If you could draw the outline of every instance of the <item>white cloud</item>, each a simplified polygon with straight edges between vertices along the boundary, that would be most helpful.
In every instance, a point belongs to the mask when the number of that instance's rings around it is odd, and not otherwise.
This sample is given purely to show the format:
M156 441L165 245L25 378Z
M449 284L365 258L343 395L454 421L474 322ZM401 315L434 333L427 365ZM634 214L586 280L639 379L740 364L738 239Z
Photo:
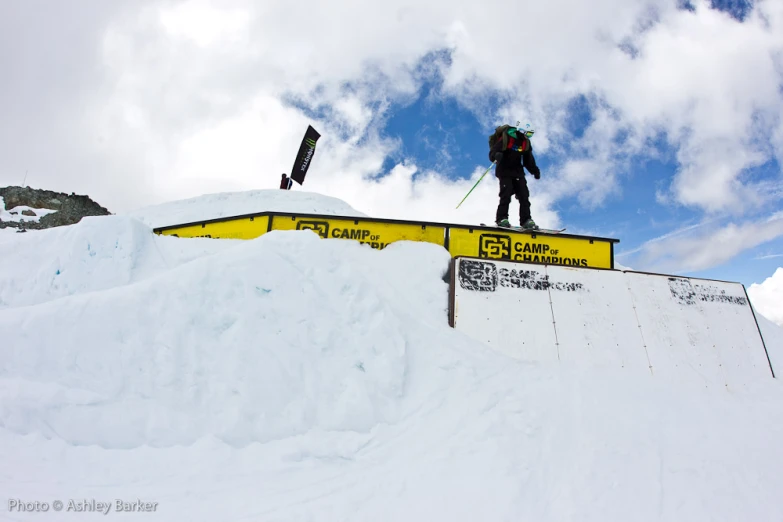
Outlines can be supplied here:
M783 33L779 17L768 27L760 13L777 8L773 2L759 2L746 23L738 24L726 14L706 8L705 2L699 2L697 16L682 13L672 18L670 24L659 25L644 36L644 59L640 61L635 84L624 93L630 96L637 94L622 107L636 119L656 121L673 131L670 138L679 149L678 159L682 166L671 188L676 201L711 211L740 211L754 207L766 199L766 193L750 184L740 182L739 177L743 170L760 164L769 158L769 151L759 149L754 140L761 134L767 134L773 129L757 119L759 114L780 114L783 107L779 90L781 71L775 67L775 54L783 50ZM640 103L638 96L646 97L649 103Z
M229 40L238 41L246 41L248 27L250 20L249 12L243 9L221 8L208 1L196 0L189 0L167 9L162 9L159 16L161 23L169 34L190 39L201 47L205 47Z
M757 311L770 320L783 328L783 267L779 267L772 276L768 278L761 284L752 284L747 290L750 299L754 307Z
M731 259L741 252L783 236L783 218L777 215L765 219L738 224L732 223L720 226L714 221L687 226L673 232L646 242L640 247L630 251L617 253L619 259L633 258L636 265L645 270L672 273L690 272L705 269L719 265Z

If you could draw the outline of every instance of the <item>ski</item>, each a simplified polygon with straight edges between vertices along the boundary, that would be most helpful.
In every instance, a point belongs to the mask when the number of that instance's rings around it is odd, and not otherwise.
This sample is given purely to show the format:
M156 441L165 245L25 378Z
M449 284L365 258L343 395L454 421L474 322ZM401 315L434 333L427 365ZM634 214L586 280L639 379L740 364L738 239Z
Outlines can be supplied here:
M551 229L539 228L537 229L523 228L519 226L502 227L495 225L488 225L484 223L480 223L480 226L490 228L501 230L510 230L518 232L544 233L547 234L559 234L565 231L567 228L557 229Z

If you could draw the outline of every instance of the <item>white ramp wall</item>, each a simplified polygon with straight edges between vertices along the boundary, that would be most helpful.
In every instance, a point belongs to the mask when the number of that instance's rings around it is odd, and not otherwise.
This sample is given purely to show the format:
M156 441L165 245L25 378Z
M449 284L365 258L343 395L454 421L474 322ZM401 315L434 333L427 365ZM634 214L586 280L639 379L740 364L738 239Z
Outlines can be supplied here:
M769 360L744 288L741 284L621 271L588 269L457 257L454 262L452 289L452 324L456 329L506 355L526 361L551 362L589 367L615 367L635 374L687 380L706 386L740 387L755 380L773 377Z

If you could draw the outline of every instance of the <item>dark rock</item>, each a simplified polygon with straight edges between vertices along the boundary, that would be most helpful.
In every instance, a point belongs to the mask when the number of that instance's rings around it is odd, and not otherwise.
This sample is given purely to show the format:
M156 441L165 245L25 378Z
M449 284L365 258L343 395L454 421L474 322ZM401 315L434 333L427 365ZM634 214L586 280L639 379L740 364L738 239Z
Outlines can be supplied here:
M78 223L84 216L95 216L112 215L109 211L85 195L68 194L25 187L12 186L10 187L0 187L0 197L4 199L6 209L22 206L50 209L56 211L40 218L38 222L26 221L20 223L0 221L0 228L11 227L26 229L42 229ZM36 215L28 211L22 211L25 216Z
M36 216L36 214L34 211L30 210L24 210L20 213L23 215L28 216Z

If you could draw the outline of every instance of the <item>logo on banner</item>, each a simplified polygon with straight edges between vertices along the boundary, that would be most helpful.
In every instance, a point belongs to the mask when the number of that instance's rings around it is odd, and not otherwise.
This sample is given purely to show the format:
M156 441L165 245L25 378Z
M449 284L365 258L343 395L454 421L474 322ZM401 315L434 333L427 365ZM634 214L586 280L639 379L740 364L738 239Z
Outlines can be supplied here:
M498 259L511 259L511 238L507 236L494 234L481 234L479 238L479 257Z
M292 171L291 179L297 182L301 185L304 181L308 169L313 159L316 148L316 144L321 135L309 124L305 134L300 145Z
M299 221L297 224L297 230L312 230L316 232L320 237L325 239L328 238L329 228L329 223L324 221Z
M304 157L302 165L300 169L301 172L306 172L310 161L312 158L316 145L316 141L306 137L305 142L309 148L307 150Z

